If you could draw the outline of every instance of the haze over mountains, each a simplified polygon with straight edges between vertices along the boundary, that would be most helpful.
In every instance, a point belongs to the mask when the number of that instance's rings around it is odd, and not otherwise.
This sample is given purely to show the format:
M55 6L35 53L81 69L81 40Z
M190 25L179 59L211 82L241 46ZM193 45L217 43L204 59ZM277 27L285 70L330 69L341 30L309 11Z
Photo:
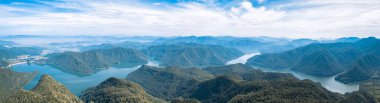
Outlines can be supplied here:
M163 103L167 102L216 103L231 103L262 102L266 103L279 102L291 103L298 102L321 102L344 103L348 101L377 103L379 98L374 97L373 94L362 91L357 91L349 93L337 93L325 88L320 83L306 79L302 80L292 75L292 72L302 73L317 78L333 78L343 83L360 83L364 81L375 79L379 76L380 58L380 40L374 37L362 38L350 37L331 40L295 39L262 37L218 37L206 36L202 37L190 36L188 37L153 37L149 38L129 37L109 38L83 37L86 41L78 41L54 43L50 42L45 45L34 45L28 46L17 43L5 42L0 48L0 65L5 77L2 81L6 81L0 90L8 92L2 99L8 102L96 102L130 102ZM71 88L75 88L75 85L61 84L62 78L60 72L75 76L77 80L71 81L77 83L83 83L81 78L88 78L93 75L105 73L110 73L102 83L88 87L83 91L76 91L77 95L72 94ZM38 73L19 73L12 70L14 66L23 65L25 70L33 64L41 67L48 66L58 71L41 78L32 78ZM246 63L226 64L230 61L250 54L259 54L248 59ZM32 89L22 90L32 82L37 80L38 82ZM123 71L119 73L112 72L111 69L130 70L131 73ZM29 39L24 37L13 37L20 39ZM13 82L14 78L18 78L19 82ZM46 39L50 37L37 37ZM97 43L87 42L92 40ZM117 74L118 78L113 76Z
M125 48L112 48L110 49L106 49L96 50L81 52L65 52L56 54L52 54L50 55L48 60L46 60L46 64L54 66L61 69L65 71L82 74L92 74L112 66L121 67L133 67L139 65L145 64L149 61L147 61L147 57L139 51L137 50Z
M268 54L264 54L250 58L246 64L253 65L273 69L288 69L293 70L312 75L319 76L332 76L344 72L344 73L339 75L336 79L345 83L358 82L364 80L369 79L374 72L378 71L377 68L379 68L378 63L378 57L380 54L378 47L380 44L380 40L372 37L368 38L365 38L353 43L332 43L312 44L284 52ZM348 75L353 72L354 72L355 70L355 75Z
M235 59L243 55L243 53L242 52L232 48L227 48L222 46L214 45L189 44L183 44L179 43L181 44L174 44L151 46L149 48L142 50L142 51L150 57L151 57L155 60L161 63L161 65L168 66L194 67L201 67L215 65L223 65L228 61Z
M39 103L47 103L51 102L60 103L66 102L75 103L81 103L81 100L74 95L64 86L56 81L51 76L45 75L40 79L40 80L37 86L32 89L34 90L29 91L23 90L19 90L13 95L8 98L7 98L5 103L12 103L10 102L19 103L24 103L28 102Z

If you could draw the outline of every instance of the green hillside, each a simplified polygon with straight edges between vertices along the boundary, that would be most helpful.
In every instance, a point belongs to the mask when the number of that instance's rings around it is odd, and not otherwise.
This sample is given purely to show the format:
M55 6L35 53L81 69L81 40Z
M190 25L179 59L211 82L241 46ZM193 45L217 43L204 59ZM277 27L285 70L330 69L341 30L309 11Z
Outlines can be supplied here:
M117 67L133 67L139 65L146 64L147 62L147 58L145 55L138 51L133 49L121 48L114 48L110 49L103 49L81 52L67 52L56 54L51 54L48 60L47 59L47 64L67 72L70 72L76 74L92 74L112 66Z
M213 78L213 75L207 73L199 69L195 68L190 68L186 69L174 67L160 68L156 67L152 67L144 65L135 71L129 74L128 73L127 79L128 79L137 83L141 85L146 91L154 96L168 100L176 98L176 97L184 95L184 93L195 85L203 81L208 80Z
M37 72L31 73L24 72L26 73L20 72L15 72L11 70L8 68L0 68L0 103L4 100L9 96L10 96L16 92L16 91L21 89L34 78L37 74Z
M127 80L118 79L113 77L104 81L97 86L95 87L90 88L84 91L81 95L82 100L88 103L90 102L99 103L164 103L165 101L159 99L152 96L145 92L145 91L142 87L137 84Z
M144 53L151 57L155 60L161 63L161 65L166 66L192 67L203 67L215 65L223 65L228 61L232 60L239 57L243 55L243 53L242 52L232 48L226 48L222 46L213 45L209 45L193 44L179 43L181 44L172 44L162 45L152 46L148 48L143 50Z
M8 98L7 98L5 103L81 103L82 101L69 91L66 87L59 83L55 81L52 77L47 75L43 75L37 85L31 91L21 90L18 91L13 95Z

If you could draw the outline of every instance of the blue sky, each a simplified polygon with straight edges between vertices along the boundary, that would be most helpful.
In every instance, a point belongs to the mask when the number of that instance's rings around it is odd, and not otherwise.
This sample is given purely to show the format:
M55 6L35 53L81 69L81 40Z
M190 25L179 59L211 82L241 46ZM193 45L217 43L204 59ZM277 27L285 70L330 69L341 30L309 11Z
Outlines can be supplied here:
M348 36L357 36L361 37L372 36L380 36L380 0L271 0L0 0L0 35L15 35L19 34L42 35L116 35L137 36L141 35L158 36L208 35L217 36L221 35L240 36L264 36L298 38L334 38Z

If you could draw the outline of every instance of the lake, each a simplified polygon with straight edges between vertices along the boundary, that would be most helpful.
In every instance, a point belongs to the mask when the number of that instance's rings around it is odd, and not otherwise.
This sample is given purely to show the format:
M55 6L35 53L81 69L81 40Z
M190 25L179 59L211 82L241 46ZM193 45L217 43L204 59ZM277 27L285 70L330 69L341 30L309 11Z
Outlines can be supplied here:
M25 86L24 89L29 90L36 86L39 80L43 74L47 74L53 77L58 81L67 87L70 91L79 96L82 91L88 88L93 87L97 85L103 81L111 77L124 78L130 73L139 68L140 66L129 68L112 68L98 72L89 76L81 77L71 74L63 72L59 70L46 65L42 66L33 64L29 65L25 63L24 64L20 64L12 66L12 70L19 72L29 72L38 71L39 73L37 77L33 79L30 83ZM290 71L276 71L260 68L266 72L274 72L291 73L296 77L300 79L309 79L315 82L320 82L322 86L331 91L341 93L345 93L359 90L359 83L349 84L344 84L335 80L335 76L329 77L317 77L308 75L301 73ZM244 55L238 58L227 63L227 64L242 63L244 64L250 58L261 53L253 53L251 54ZM158 66L158 63L150 61L147 65L154 66Z
M249 53L251 54L247 54L240 57L236 59L229 61L226 63L227 65L232 64L240 63L245 64L249 58L253 57L253 56L261 54L262 53Z
M357 83L345 84L335 80L335 78L337 75L329 77L317 77L301 73L288 70L278 71L280 70L272 70L258 67L254 67L260 69L261 69L266 72L274 72L289 73L293 74L296 77L302 80L307 79L309 79L315 82L319 82L324 87L328 90L334 92L342 93L343 94L349 92L358 91L359 89L359 83ZM226 63L229 64L241 63L245 64L248 59L254 56L259 55L261 54L259 53L254 53L250 54L247 54L240 57L234 60L232 60Z
M111 77L124 78L130 73L138 68L142 65L130 68L114 68L112 67L109 69L98 72L89 76L81 77L71 74L63 72L59 70L46 65L44 66L37 65L33 64L29 65L25 63L24 64L20 64L12 66L12 70L19 72L29 72L38 71L39 73L36 78L35 78L28 84L24 87L24 89L29 90L36 86L39 80L43 74L47 74L51 76L56 80L64 85L74 94L79 96L82 91L88 88L93 87L99 84L103 81ZM152 66L156 66L158 65L152 62L148 62L147 66L148 65Z

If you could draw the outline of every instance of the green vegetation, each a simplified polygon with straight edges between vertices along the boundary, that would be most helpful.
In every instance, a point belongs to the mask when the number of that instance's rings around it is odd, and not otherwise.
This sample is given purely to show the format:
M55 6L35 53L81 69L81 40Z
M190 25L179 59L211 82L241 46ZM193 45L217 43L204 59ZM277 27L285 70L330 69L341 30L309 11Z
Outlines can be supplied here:
M332 93L325 89L319 84L313 82L309 80L299 80L293 76L289 74L264 72L247 67L243 69L241 64L237 64L218 68L222 71L226 71L227 68L230 68L229 72L214 79L200 83L190 97L200 100L203 103L223 103L227 102L236 103L255 103L257 102L262 103L285 102L289 102L289 103L306 101L315 102L335 102L339 101L342 97L338 94ZM235 72L236 70L250 70L243 72Z
M135 71L129 74L128 73L127 79L128 79L137 83L141 85L146 91L154 96L168 100L170 100L180 96L185 95L185 92L199 83L203 81L208 80L213 78L213 75L207 73L199 69L195 68L181 69L183 68L171 67L164 68L152 67L144 65L142 67Z
M106 80L97 86L86 90L82 93L81 97L85 102L90 103L141 103L163 103L166 101L161 100L150 95L144 91L144 89L137 84L127 80L118 79L113 77Z
M176 98L174 99L169 103L202 103L196 99L192 98L190 99Z
M36 87L35 87L30 91L20 90L18 91L13 95L8 98L7 98L5 103L78 103L82 102L82 101L69 91L66 87L61 84L57 82L51 77L47 75L43 75L40 80Z
M242 52L232 48L226 48L222 46L213 45L209 45L193 44L179 43L181 44L174 44L162 45L152 46L148 48L143 50L143 52L157 61L160 62L161 65L166 66L192 67L203 67L215 65L224 65L226 62L239 57L243 55L243 53Z
M379 72L380 62L380 57L375 56L377 55L369 54L371 55L366 55L364 56L355 63L354 64L352 68L346 72L337 76L336 80L338 80L344 83L348 83L361 81L373 78L373 76L377 76Z
M100 49L110 49L119 47L126 48L131 48L140 50L143 49L147 48L150 44L148 43L137 42L127 41L123 41L125 42L117 43L105 43L98 45L93 45L82 47L80 48L82 52L83 51L95 50Z
M292 70L300 72L311 75L322 76L330 76L343 72L343 68L336 58L329 52L324 49L323 50L313 53L309 55L306 55L301 58L300 62L293 67L292 66ZM327 72L322 72L324 71L329 71Z
M374 96L366 92L358 91L354 91L356 92L348 93L345 94L345 98L339 102L342 103L380 103Z
M62 70L63 71L69 72L75 74L92 74L99 71L111 66L120 67L133 67L139 65L146 64L147 62L147 58L145 55L138 51L133 49L121 48L113 48L111 49L102 49L83 52L66 52L58 54L51 54L48 60L47 59L47 64L48 64Z
M355 93L343 95L331 92L322 87L319 83L312 82L311 80L299 80L290 74L284 73L278 73L264 72L242 64L232 64L234 65L220 66L214 66L203 69L210 73L209 75L201 70L192 68L184 69L171 67L167 68L160 68L147 66L143 66L134 72L128 75L127 79L134 81L139 84L149 93L153 95L170 101L174 103L198 103L198 101L205 103L252 103L302 103L306 102L315 103L324 103L328 102L335 103L341 102L342 103L352 98L358 101L377 101L370 95L359 93ZM218 76L213 78L212 74ZM194 71L192 73L188 71Z
M8 68L0 68L0 102L9 96L13 94L18 90L22 89L24 85L25 85L34 78L37 74L37 72L32 73L28 73L16 72L13 71Z
M367 65L374 68L371 63L363 63L359 64L361 59L368 55L374 55L376 58L380 56L380 50L378 47L380 44L380 40L372 37L368 38L365 38L355 42L335 43L326 43L312 44L302 47L280 53L264 54L250 58L247 62L248 65L252 65L266 68L277 69L289 69L311 75L318 76L332 76L345 71L349 71L343 74L336 79L346 83L361 81L369 78L372 74L368 72L377 71L376 69L368 69ZM369 61L363 61L366 62L371 62Z
M43 48L35 47L11 47L7 48L9 47L4 47L0 46L0 59L7 59L16 58L17 56L24 55L39 55L43 50Z
M0 60L0 68L5 67L6 67L10 64L9 63L3 60Z

